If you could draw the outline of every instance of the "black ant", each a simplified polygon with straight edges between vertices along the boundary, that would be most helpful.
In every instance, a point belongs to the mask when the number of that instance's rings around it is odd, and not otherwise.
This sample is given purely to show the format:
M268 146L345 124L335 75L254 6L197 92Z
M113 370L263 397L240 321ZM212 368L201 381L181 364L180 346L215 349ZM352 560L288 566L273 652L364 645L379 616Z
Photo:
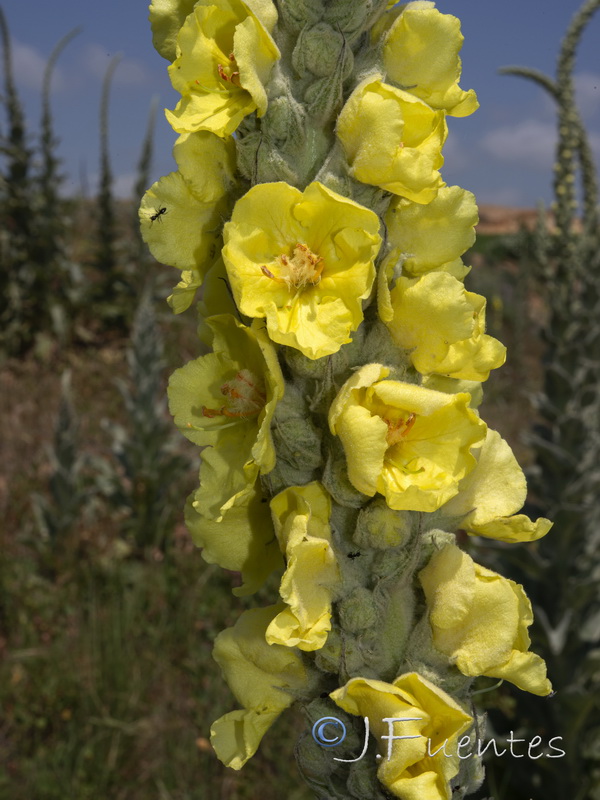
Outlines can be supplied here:
M151 224L155 221L158 220L160 223L160 217L166 213L167 213L167 209L166 207L162 207L158 209L157 208L156 213L150 216L150 220Z
M361 553L359 552L350 552L352 553L348 553L347 556L348 558L353 559L357 558L361 556Z

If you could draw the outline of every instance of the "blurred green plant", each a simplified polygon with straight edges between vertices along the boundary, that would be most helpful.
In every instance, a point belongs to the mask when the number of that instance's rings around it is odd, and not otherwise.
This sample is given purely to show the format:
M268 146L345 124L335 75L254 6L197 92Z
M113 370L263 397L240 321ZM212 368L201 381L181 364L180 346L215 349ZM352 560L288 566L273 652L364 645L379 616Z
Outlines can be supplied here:
M128 423L124 426L111 421L105 421L105 428L110 431L116 467L109 461L97 462L99 487L114 508L125 510L126 516L121 528L137 548L152 547L164 548L178 516L180 486L190 468L189 459L177 451L179 443L167 419L165 393L163 345L159 327L152 306L150 286L142 296L134 321L130 346L127 353L129 373L128 380L116 380L124 405Z
M525 584L539 622L533 633L534 647L545 658L557 695L545 702L519 693L510 711L511 726L562 737L566 757L555 761L545 760L541 770L532 771L530 765L511 764L508 784L505 766L490 761L491 782L509 792L500 797L529 798L537 793L549 799L598 800L600 793L600 489L600 241L596 168L586 130L576 106L573 73L577 48L587 24L600 5L600 0L587 0L573 18L561 47L555 81L537 70L509 67L502 72L531 79L555 99L558 111L558 140L554 182L554 230L549 226L547 214L540 214L536 231L522 237L522 265L527 261L548 313L543 335L546 348L543 387L536 399L538 422L528 442L536 455L529 482L537 510L555 521L554 531L528 549L528 558L500 547L498 556L512 565L512 577Z
M111 85L117 68L122 58L122 54L117 54L110 61L103 80L100 110L100 178L97 203L96 234L96 249L92 263L95 275L91 298L94 307L96 319L103 327L127 334L131 320L131 308L135 293L132 282L127 279L121 263L121 247L117 227L115 200L113 194L113 178L110 160L109 135L109 102Z
M0 140L0 151L4 164L0 182L0 341L3 348L18 352L22 350L29 344L28 323L37 310L31 306L31 293L40 277L32 259L31 246L35 239L33 229L34 216L32 212L34 192L32 175L33 153L27 139L24 115L13 76L10 34L4 12L0 6L0 35L2 39L4 79L3 101L7 117L7 132Z
M57 142L53 129L50 101L50 90L53 71L60 54L79 31L75 29L60 40L54 49L47 64L43 80L41 129L38 147L31 144L13 74L10 34L4 13L0 6L0 36L2 40L4 76L4 103L7 116L7 134L0 137L0 154L3 166L0 177L0 350L9 355L19 355L34 345L44 349L44 336L51 335L64 342L67 336L74 303L81 294L81 273L67 256L65 245L67 226L67 203L60 196L61 183L60 162L56 154ZM39 150L40 161L35 160Z
M60 195L63 179L50 102L52 78L58 58L81 29L75 28L60 40L49 57L44 74L41 99L42 111L39 131L34 136L28 129L14 77L10 34L4 12L0 6L0 38L2 46L4 84L0 99L6 113L6 130L0 129L0 356L21 356L33 347L40 356L48 355L55 344L64 345L73 339L89 344L100 336L128 335L132 322L132 310L142 272L146 275L152 265L140 238L136 209L144 187L148 184L152 154L156 104L152 106L139 163L131 215L125 213L123 225L118 215L119 205L114 196L109 146L109 104L111 83L121 56L116 56L110 63L103 82L100 110L100 181L97 198L82 205L85 229L95 229L95 241L81 248L84 238L77 229L73 201Z
M78 438L79 422L74 409L71 390L71 374L68 370L63 373L61 380L61 400L54 432L54 442L49 454L49 458L52 470L48 483L48 495L37 492L32 495L33 508L39 533L45 538L49 539L53 548L62 547L85 507L89 504L91 497L90 487L85 485L83 474L84 459L78 449Z

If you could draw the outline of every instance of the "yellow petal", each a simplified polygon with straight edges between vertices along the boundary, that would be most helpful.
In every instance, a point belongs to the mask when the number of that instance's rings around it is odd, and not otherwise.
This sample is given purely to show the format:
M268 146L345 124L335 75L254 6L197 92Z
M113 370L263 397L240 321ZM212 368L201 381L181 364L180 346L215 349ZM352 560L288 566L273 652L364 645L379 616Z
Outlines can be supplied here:
M237 316L237 309L231 293L223 260L219 256L207 273L203 283L202 297L198 304L199 319L198 334L201 341L211 348L214 334L208 322L209 317L225 314Z
M363 317L362 300L369 296L375 276L374 260L381 242L378 232L379 220L373 212L317 183L312 183L302 192L282 182L258 184L237 202L230 222L225 225L223 256L234 296L241 311L250 317L265 317L270 338L276 342L294 347L313 360L333 353L350 340L350 333L358 327Z
M211 200L205 200L195 194L180 172L174 172L160 179L145 193L141 203L139 214L142 236L156 260L165 264L203 275L210 265L217 250L221 214L226 210L226 199L216 203Z
M412 384L378 378L388 374L387 368L371 363L356 371L339 392L330 409L329 424L332 432L340 437L347 458L349 479L358 490L370 495L377 491L384 495L389 506L396 510L434 511L458 492L458 483L476 464L470 448L484 437L486 426L468 406L471 397L463 393L452 395L437 392Z
M478 381L470 381L461 379L451 378L435 374L423 375L422 385L433 390L451 394L463 392L469 394L471 398L470 404L471 408L477 409L481 404L483 400L483 394L482 383Z
M433 555L429 563L419 574L429 609L429 616L434 646L449 658L463 674L470 676L482 675L503 678L523 689L539 695L549 694L551 690L543 660L528 651L530 640L526 630L533 620L530 604L521 586L475 563L469 556L454 545L447 545Z
M351 174L361 182L378 186L386 191L405 197L417 203L430 203L444 184L438 170L444 162L440 152L448 132L443 112L433 110L415 96L370 77L364 81L355 89L340 113L336 130L351 168Z
M195 195L207 202L216 202L232 189L236 167L235 156L235 143L231 140L224 140L206 130L196 133L187 133L180 136L174 145L173 152L179 171Z
M167 111L166 116L173 128L180 133L207 130L221 137L229 136L238 126L244 117L256 110L262 115L266 111L267 100L264 84L268 81L271 69L280 56L279 51L263 22L251 8L255 7L270 27L276 17L275 7L266 0L255 0L250 5L238 0L199 0L182 25L177 37L177 57L168 70L174 87L183 96L174 111Z
M244 708L279 712L291 705L295 699L294 691L302 690L306 685L308 676L300 653L290 648L266 644L265 633L273 617L281 610L281 606L270 606L265 608L253 609L243 612L233 628L229 628L216 636L213 655L223 672L229 686L238 701Z
M183 270L181 276L181 280L174 288L171 294L167 298L167 302L175 314L181 313L188 309L194 300L197 291L202 284L202 275L196 270Z
M186 18L193 10L196 0L152 0L149 7L149 19L151 24L153 39L153 44L156 49L163 57L172 62L176 57L176 42L178 33Z
M473 720L452 698L416 673L408 673L398 677L392 684L377 680L353 678L343 687L330 694L332 700L341 708L351 714L369 717L372 733L376 737L382 758L378 771L378 778L392 794L405 800L449 800L449 782L458 772L459 763L456 756L447 757L456 751L456 741L459 735L471 726ZM391 733L385 719L396 718L403 721L391 723L393 735L416 737L392 742L391 758L388 759L388 745L384 737ZM447 755L442 751L429 757L428 750L434 753L448 740Z
M176 424L186 437L199 446L212 445L202 453L201 486L196 499L197 509L203 516L219 521L223 513L234 504L243 502L252 490L259 473L266 474L274 468L275 452L270 430L275 408L284 391L284 381L275 351L265 332L257 327L247 328L230 315L218 315L205 320L213 335L213 352L194 360L174 372L168 386L169 406Z
M298 652L289 648L266 644L265 632L274 615L281 609L277 605L261 609L252 609L244 612L233 627L221 632L215 640L213 655L223 672L225 678L243 710L230 713L216 721L211 730L211 741L220 759L228 766L238 770L254 754L263 735L280 713L292 704L298 695L304 694L311 689L311 677L307 671Z
M402 267L405 274L416 276L453 263L472 246L475 240L475 226L478 221L478 211L473 194L457 186L443 186L439 191L436 197L426 205L415 203L402 198L393 200L386 215L386 221L389 244L402 255Z
M533 542L543 537L549 532L553 525L551 521L545 518L538 518L535 522L522 513L509 517L497 518L481 525L471 524L468 533L510 543Z
M215 721L210 728L211 743L219 760L226 766L232 769L239 770L256 752L264 735L274 722L280 715L281 711L264 711L244 710L240 709L226 714Z
M422 99L433 108L444 109L450 116L463 117L474 112L479 106L475 92L461 90L458 84L461 72L461 61L458 54L462 46L463 37L460 31L460 21L452 15L440 13L432 4L410 3L396 19L386 36L383 54L384 65L389 79L402 86L409 87L409 91Z
M279 548L275 539L267 503L263 501L261 493L254 489L243 504L234 506L226 512L221 522L216 522L201 515L194 506L196 492L188 498L185 510L186 525L196 546L203 548L202 556L207 563L216 564L225 569L241 573L242 585L233 590L234 595L242 596L254 593L264 582L272 572L283 568L283 560Z
M287 607L275 617L267 630L267 642L274 643L309 651L320 649L325 643L331 627L331 606L341 581L338 565L331 543L329 520L332 502L321 484L314 482L303 487L291 487L278 494L271 502L274 524L280 546L286 555L287 567L280 586L280 595Z
M467 292L461 282L446 272L430 272L418 278L399 278L390 294L390 301L393 317L387 324L393 339L401 347L410 351L409 356L415 368L422 374L438 373L446 376L468 380L482 381L488 378L490 370L501 366L505 359L506 349L500 342L484 334L485 326L485 301L483 297Z
M509 542L532 542L544 536L553 525L548 519L540 518L534 522L522 514L516 514L524 504L527 494L525 476L510 447L497 432L489 429L483 447L476 453L477 465L470 474L461 481L459 493L444 506L444 514L456 517L464 516L460 524L469 533Z

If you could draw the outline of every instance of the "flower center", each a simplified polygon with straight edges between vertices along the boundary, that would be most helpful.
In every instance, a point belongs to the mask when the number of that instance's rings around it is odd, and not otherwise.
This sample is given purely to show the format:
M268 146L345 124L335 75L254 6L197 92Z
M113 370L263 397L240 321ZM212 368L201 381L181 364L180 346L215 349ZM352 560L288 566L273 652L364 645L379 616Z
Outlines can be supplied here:
M277 277L265 266L261 267L263 274L279 283L285 283L289 289L294 288L301 289L309 285L315 285L320 281L322 272L324 268L323 258L312 252L306 244L298 243L294 248L291 258L284 254L279 255L275 260L279 268Z
M218 416L223 416L231 418L245 418L258 415L266 403L266 396L262 381L249 370L243 368L235 376L220 387L221 394L227 398L226 402L220 409L210 409L204 406L202 408L202 413L204 417L212 418Z
M237 68L237 63L234 54L230 52L229 59L230 63L225 65L219 64L217 68L221 79L226 82L230 82L234 85L241 87L239 70L233 68Z
M388 431L386 436L386 440L389 447L393 446L404 440L416 421L417 415L411 412L406 419L392 420L384 419L388 427Z

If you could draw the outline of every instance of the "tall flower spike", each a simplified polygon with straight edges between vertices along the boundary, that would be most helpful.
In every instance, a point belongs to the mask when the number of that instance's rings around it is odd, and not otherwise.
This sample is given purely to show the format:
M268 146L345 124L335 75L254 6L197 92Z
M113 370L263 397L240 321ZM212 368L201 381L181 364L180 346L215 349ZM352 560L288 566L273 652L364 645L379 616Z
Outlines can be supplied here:
M478 752L459 758L458 748L483 734L484 720L471 717L471 684L476 676L498 676L540 696L551 691L542 659L528 649L531 606L520 586L479 565L457 547L455 531L512 542L532 541L546 534L551 523L519 514L527 496L524 476L507 444L481 420L482 383L505 359L505 347L485 332L485 300L463 284L471 268L462 259L474 242L477 208L473 194L457 186L446 186L441 171L448 116L466 116L478 108L475 92L460 88L461 23L426 0L399 4L389 0L194 0L152 0L151 17L156 47L171 63L169 73L182 98L167 118L182 135L176 146L177 172L157 183L145 196L140 213L144 234L156 257L183 270L169 301L176 312L187 309L200 288L198 339L210 351L176 371L169 384L170 407L179 428L200 449L200 483L186 503L185 522L207 561L240 574L233 581L238 598L259 590L275 604L244 611L235 626L216 636L214 655L239 704L214 722L210 739L221 762L239 770L257 749L264 734L283 711L298 702L308 723L295 748L301 774L318 797L339 800L397 797L403 800L445 800L477 790L484 777ZM320 747L318 731L330 720L348 735L338 749ZM356 757L365 716L383 758Z

